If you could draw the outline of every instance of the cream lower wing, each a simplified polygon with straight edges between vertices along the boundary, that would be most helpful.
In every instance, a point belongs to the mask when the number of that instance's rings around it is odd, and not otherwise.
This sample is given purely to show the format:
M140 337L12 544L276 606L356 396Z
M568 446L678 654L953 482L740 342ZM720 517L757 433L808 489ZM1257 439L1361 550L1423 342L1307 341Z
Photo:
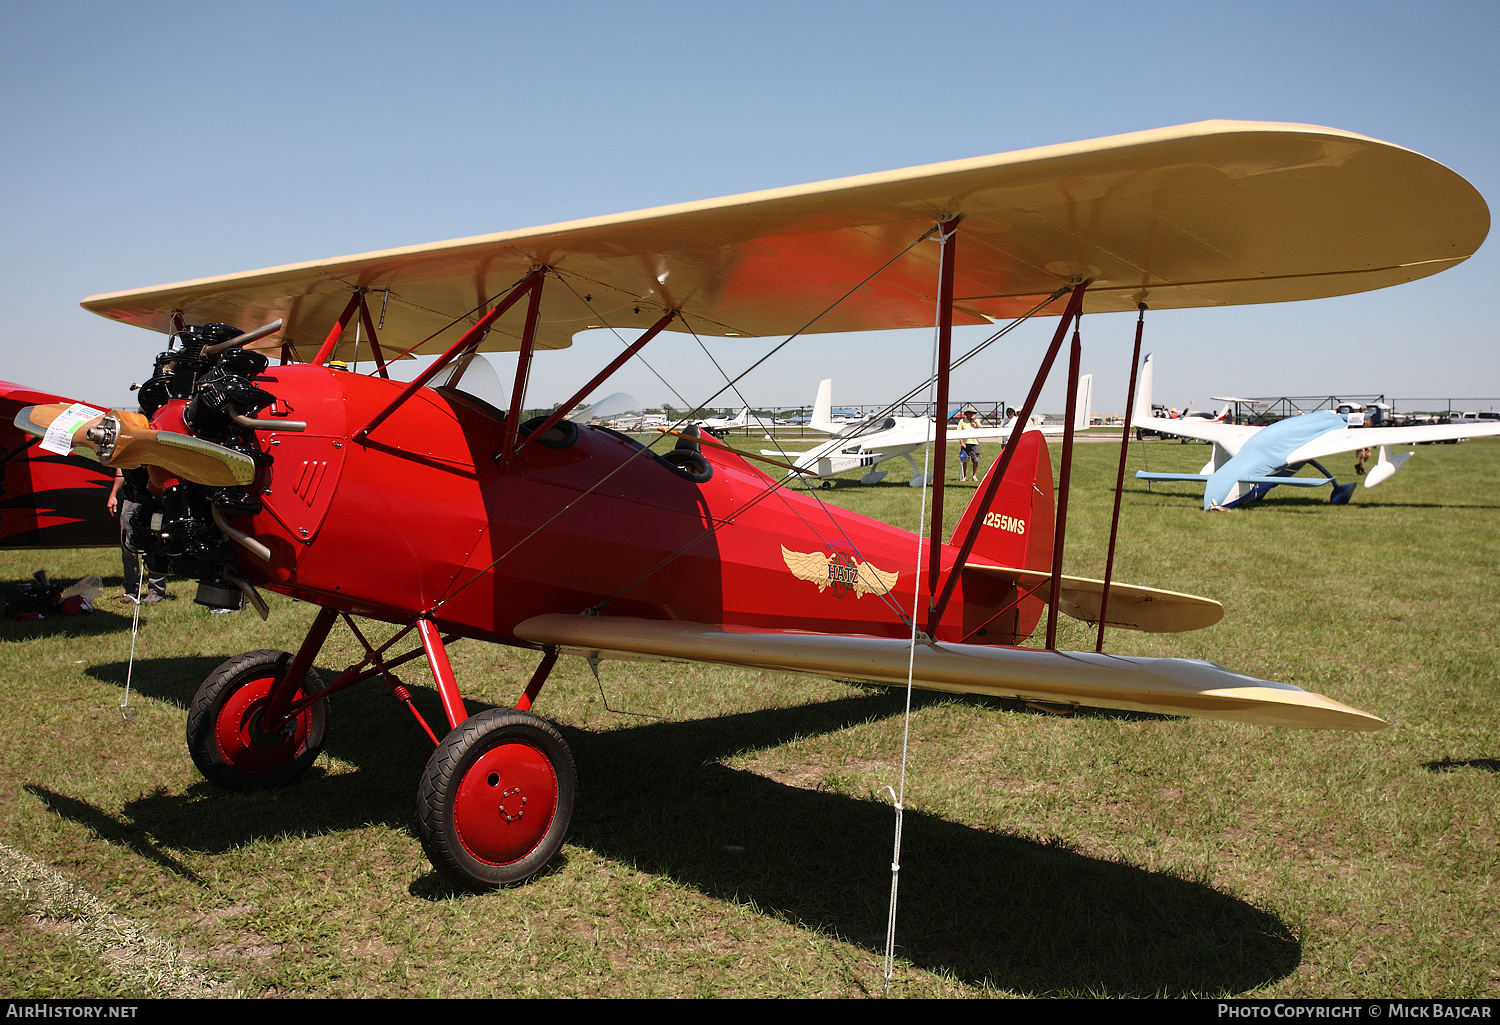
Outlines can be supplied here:
M910 663L917 688L1219 719L1275 726L1368 731L1386 727L1382 719L1296 687L1241 675L1200 660L1134 657L932 642L915 645L901 638L770 630L736 629L690 622L547 613L521 622L514 630L518 640L589 658L702 662L801 673L894 686L905 686Z

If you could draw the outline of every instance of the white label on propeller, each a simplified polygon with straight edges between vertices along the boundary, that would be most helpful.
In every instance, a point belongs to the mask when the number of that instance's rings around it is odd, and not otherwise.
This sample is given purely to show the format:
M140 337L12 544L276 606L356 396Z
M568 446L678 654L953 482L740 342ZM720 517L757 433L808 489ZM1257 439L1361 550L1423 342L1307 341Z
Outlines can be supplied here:
M104 414L105 410L98 410L81 403L74 403L61 413L48 428L40 446L44 450L63 455L70 455L73 450L73 436L78 427Z

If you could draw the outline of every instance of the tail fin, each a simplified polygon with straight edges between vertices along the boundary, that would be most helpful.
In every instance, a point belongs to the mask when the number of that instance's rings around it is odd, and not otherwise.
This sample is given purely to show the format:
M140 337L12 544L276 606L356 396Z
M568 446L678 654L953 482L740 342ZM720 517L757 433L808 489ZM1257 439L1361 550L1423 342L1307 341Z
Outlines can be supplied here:
M1088 374L1080 376L1078 384L1074 426L1075 430L1086 430L1090 427L1092 408L1092 394L1093 374Z
M1135 407L1132 418L1133 424L1143 420L1149 420L1152 416L1153 371L1152 354L1147 354L1143 362L1138 381L1136 394Z
M989 506L983 507L983 496L999 461L993 464L956 526L950 545L961 541L976 518L981 521L972 554L980 559L1010 567L1026 568L1050 575L1053 549L1054 508L1052 467L1045 438L1040 432L1026 432L1020 437L1014 457ZM1039 620L1045 605L1039 596L1017 598L1015 586L976 574L963 574L965 617L975 622L965 624L965 634L983 627L985 634L971 638L980 643L1013 644L1030 635Z
M1387 446L1379 446L1377 464L1365 475L1364 484L1366 488L1374 487L1390 478L1415 452L1399 453L1393 456L1388 454Z
M836 428L831 419L831 379L824 379L820 383L809 424L812 429L832 434Z

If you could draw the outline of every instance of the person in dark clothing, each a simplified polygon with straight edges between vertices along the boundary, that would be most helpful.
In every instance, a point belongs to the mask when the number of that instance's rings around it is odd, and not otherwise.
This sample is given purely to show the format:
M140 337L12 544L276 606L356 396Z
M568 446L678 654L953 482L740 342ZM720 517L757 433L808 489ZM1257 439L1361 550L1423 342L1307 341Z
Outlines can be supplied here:
M144 604L154 604L171 597L166 591L168 560L150 550L150 519L160 508L159 500L150 492L148 472L144 467L127 470L117 470L115 482L107 502L108 511L120 519L124 591L117 600L122 602L139 601ZM143 561L146 572L146 588L141 587L141 565Z

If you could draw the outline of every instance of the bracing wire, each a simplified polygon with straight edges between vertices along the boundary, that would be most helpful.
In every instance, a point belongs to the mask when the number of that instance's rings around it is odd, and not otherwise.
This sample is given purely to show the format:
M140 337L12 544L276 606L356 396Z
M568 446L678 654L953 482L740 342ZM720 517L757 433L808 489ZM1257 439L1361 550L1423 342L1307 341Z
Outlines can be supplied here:
M815 489L809 489L809 494L849 548L860 562L866 561L858 545L839 521L830 511L827 504ZM833 547L822 531L808 519L796 505L787 501L783 493L780 497L784 507L793 514L824 547ZM906 622L905 614L891 596L888 588L883 587L874 592L900 621ZM690 325L686 325L702 350L726 381L731 380ZM775 435L766 435L784 459L790 460L791 456ZM748 407L749 403L736 384L730 384L741 404ZM793 480L794 475L788 473L777 488L778 492Z
M981 353L1068 291L1068 287L1062 287L1037 303L1030 309L982 341L951 363L950 372ZM907 402L924 388L930 389L937 379L934 357L934 369L927 379L867 420L878 420L888 415ZM693 336L706 355L733 389L736 396L743 405L749 404L734 382L730 380L694 330ZM827 539L800 511L783 497L783 502L821 543L828 546ZM914 626L914 620L908 620L903 611L891 601L888 593L881 592L882 601L908 626ZM828 512L827 504L814 489L809 493L837 527L839 521ZM848 534L840 526L840 533L855 555L863 561L863 555ZM771 441L784 458L791 458L773 435Z
M815 315L712 395L693 408L688 416L694 415L737 384L767 360L808 330L819 320L874 278L940 229L934 225ZM585 498L591 495L611 477L650 446L634 453L616 469L576 496L554 515L514 544L485 568L434 604L431 613L471 585ZM624 588L604 600L591 611L595 614L627 592L734 519L730 517L723 521L710 524L703 532L644 572ZM787 483L784 479L738 509L736 515L744 512Z
M131 636L131 647L127 670L127 676L123 701L119 706L123 721L131 721L135 715L135 709L130 703L130 694L139 625L142 594L142 589L145 585L147 572L142 553L136 553L138 582L134 598L134 609Z
M531 272L483 300L468 311L451 319L441 327L386 361L387 366L399 361L451 328L489 308L494 302L514 290ZM381 318L381 325L383 328L385 306L383 302ZM386 303L389 299L389 292L387 288Z
M918 618L920 614L922 563L925 547L927 496L934 439L929 438L924 448L922 499L919 503L919 522L916 534L916 563L910 631L908 674L903 719L902 747L898 786L893 792L895 816L890 894L883 975L884 979L883 992L888 992L894 972L895 931L898 906L899 879L910 730L915 657L918 640ZM942 318L940 307L934 321L932 372L926 386L932 390L944 368L938 366ZM939 245L944 248L950 243L953 229L939 232ZM938 303L941 304L945 283L940 282ZM929 401L935 402L936 395L929 389ZM940 250L939 267L946 265Z
M876 277L918 245L932 236L939 228L934 226L923 233L907 246L846 291L821 311L748 367L727 384L697 406L688 415L695 415L739 382L802 334L809 330L815 323Z
M1025 323L1051 303L1071 290L1070 286L1064 286L1040 301L1031 308L974 346L968 351L951 363L950 371L958 369L971 359L979 355L994 343ZM904 395L889 404L879 412L866 418L868 420L878 420L891 414L924 389L929 389L936 381L935 371L933 376L915 386Z
M641 362L673 395L684 406L689 403L682 394L639 352L632 358ZM554 271L555 276L601 322L606 319L594 309L589 296L579 294L571 281ZM621 336L618 329L611 325L605 325L608 329L622 345L628 347L629 343Z

